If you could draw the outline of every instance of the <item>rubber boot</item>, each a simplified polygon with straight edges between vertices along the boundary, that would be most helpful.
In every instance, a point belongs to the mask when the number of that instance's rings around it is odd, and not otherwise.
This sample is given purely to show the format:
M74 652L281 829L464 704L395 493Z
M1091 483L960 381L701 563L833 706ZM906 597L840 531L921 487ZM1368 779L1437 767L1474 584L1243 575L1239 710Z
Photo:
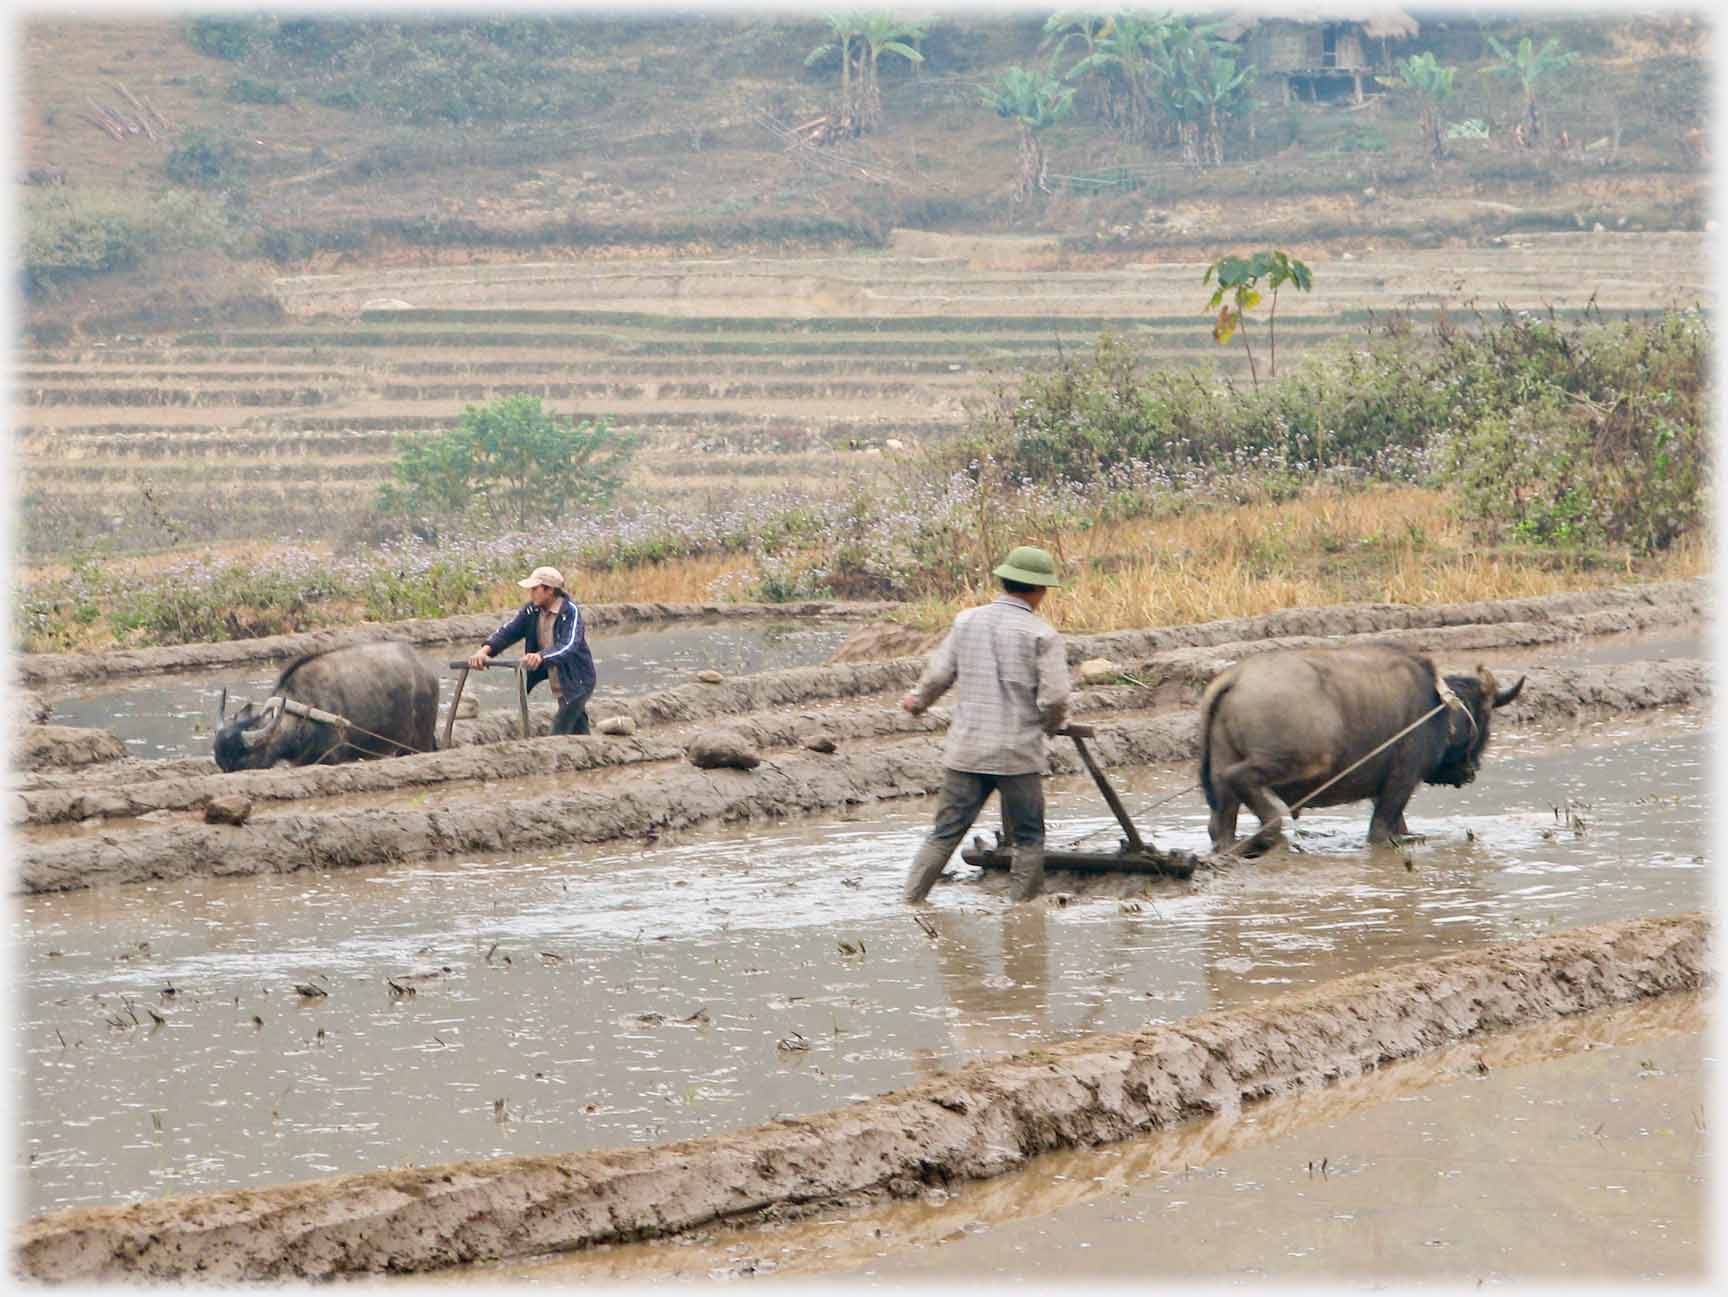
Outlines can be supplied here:
M910 904L923 901L945 868L953 851L952 847L945 848L939 843L927 840L915 855L904 889L903 899Z
M1016 846L1012 849L1010 864L1010 899L1015 902L1023 902L1035 899L1041 892L1045 876L1045 848L1041 846Z

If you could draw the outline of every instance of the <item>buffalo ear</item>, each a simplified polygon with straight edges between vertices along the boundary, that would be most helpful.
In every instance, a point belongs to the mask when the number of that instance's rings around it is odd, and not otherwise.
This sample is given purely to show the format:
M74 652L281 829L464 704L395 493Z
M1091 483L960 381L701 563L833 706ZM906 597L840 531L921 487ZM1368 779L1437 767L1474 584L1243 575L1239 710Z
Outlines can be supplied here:
M1507 706L1518 697L1528 677L1520 677L1517 683L1506 690L1494 695L1494 704L1497 708Z

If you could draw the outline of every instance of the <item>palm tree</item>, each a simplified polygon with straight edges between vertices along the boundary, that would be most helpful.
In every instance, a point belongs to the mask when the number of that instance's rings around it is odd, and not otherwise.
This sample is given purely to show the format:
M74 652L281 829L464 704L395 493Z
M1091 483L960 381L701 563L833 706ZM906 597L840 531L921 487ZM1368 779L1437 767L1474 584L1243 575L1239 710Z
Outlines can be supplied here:
M1421 121L1424 138L1431 158L1436 161L1446 156L1445 143L1440 127L1440 105L1454 93L1454 78L1458 68L1440 66L1431 51L1407 58L1397 65L1397 81L1419 97L1422 107Z
M1075 88L1062 86L1059 80L1045 73L1014 66L1001 73L983 95L983 102L1001 117L1015 120L1020 129L1020 178L1014 202L1025 202L1034 187L1046 194L1050 192L1046 180L1046 162L1040 138L1041 133L1067 116L1071 109Z
M905 20L883 11L864 15L857 34L861 44L860 63L865 83L860 99L862 129L873 129L880 123L881 101L879 82L879 59L885 53L895 54L914 64L922 63L924 55L911 43L923 39L933 19Z
M1233 57L1214 54L1209 48L1192 52L1182 59L1182 92L1193 107L1197 122L1204 122L1211 163L1216 166L1224 165L1222 117L1232 115L1248 101L1247 88L1256 71L1252 64L1238 71Z
M1537 51L1530 36L1522 37L1515 52L1509 50L1492 35L1486 35L1488 41L1501 63L1486 70L1491 73L1513 76L1519 80L1525 96L1525 106L1522 120L1514 133L1526 147L1534 146L1542 129L1538 103L1538 90L1558 73L1571 65L1577 58L1576 51L1562 51L1557 39L1551 38Z

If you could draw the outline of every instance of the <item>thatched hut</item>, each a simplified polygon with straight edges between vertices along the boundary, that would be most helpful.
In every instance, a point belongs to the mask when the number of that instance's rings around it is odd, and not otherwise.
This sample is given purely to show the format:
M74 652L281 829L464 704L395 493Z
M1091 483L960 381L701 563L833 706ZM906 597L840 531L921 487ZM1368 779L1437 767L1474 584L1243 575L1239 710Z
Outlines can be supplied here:
M1329 101L1349 97L1359 104L1367 93L1379 92L1375 76L1392 72L1390 44L1416 36L1419 23L1397 8L1365 8L1287 11L1274 14L1241 13L1229 18L1219 34L1244 46L1244 61L1254 65L1261 79L1281 81L1284 100Z

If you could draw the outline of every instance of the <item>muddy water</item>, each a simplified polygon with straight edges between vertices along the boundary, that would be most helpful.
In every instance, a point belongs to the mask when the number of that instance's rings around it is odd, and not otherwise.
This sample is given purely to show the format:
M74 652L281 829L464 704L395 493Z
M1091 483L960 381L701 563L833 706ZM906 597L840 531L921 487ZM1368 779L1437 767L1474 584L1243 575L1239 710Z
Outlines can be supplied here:
M712 668L731 675L818 664L825 660L856 626L802 622L738 624L718 621L624 629L590 638L604 694L634 693L685 683L694 672ZM192 672L145 678L68 695L55 701L50 723L108 729L123 740L133 756L151 758L208 756L219 695L225 686L234 696L261 700L268 696L282 664L250 664L217 672ZM476 697L483 710L517 708L514 674L495 670L471 674L463 694ZM417 652L445 682L440 695L446 703L453 694L454 678L446 663L474 652L475 644L467 643L417 647ZM533 694L535 704L550 705L544 685Z
M389 1165L651 1142L729 1129L886 1091L985 1054L1201 1012L1405 959L1608 918L1696 909L1704 902L1702 717L1671 715L1506 736L1477 785L1419 793L1409 824L1430 838L1411 858L1364 849L1365 817L1353 811L1302 819L1301 852L1243 866L1199 884L1155 883L1133 909L1098 897L1015 908L962 881L938 887L928 912L940 935L927 937L896 898L906 862L928 823L929 802L863 808L855 819L708 833L658 847L249 880L209 880L32 898L15 904L21 987L15 1039L24 1072L20 1172L28 1210L286 1180ZM1090 785L1061 779L1052 785L1050 841L1060 843L1107 827ZM1191 795L1142 817L1171 846L1201 846L1205 808ZM1186 773L1165 770L1130 784L1131 808L1181 788ZM327 997L304 999L294 983L325 987Z
M1522 1280L1701 1279L1705 1260L1704 1209L1707 1005L1686 994L1503 1034L1397 1064L1329 1087L1105 1148L1044 1156L1023 1172L861 1210L824 1210L796 1223L706 1229L682 1238L452 1272L437 1279L551 1283L818 1274L868 1281L1021 1279L1068 1284L1077 1278L1315 1282L1330 1279L1501 1283Z

